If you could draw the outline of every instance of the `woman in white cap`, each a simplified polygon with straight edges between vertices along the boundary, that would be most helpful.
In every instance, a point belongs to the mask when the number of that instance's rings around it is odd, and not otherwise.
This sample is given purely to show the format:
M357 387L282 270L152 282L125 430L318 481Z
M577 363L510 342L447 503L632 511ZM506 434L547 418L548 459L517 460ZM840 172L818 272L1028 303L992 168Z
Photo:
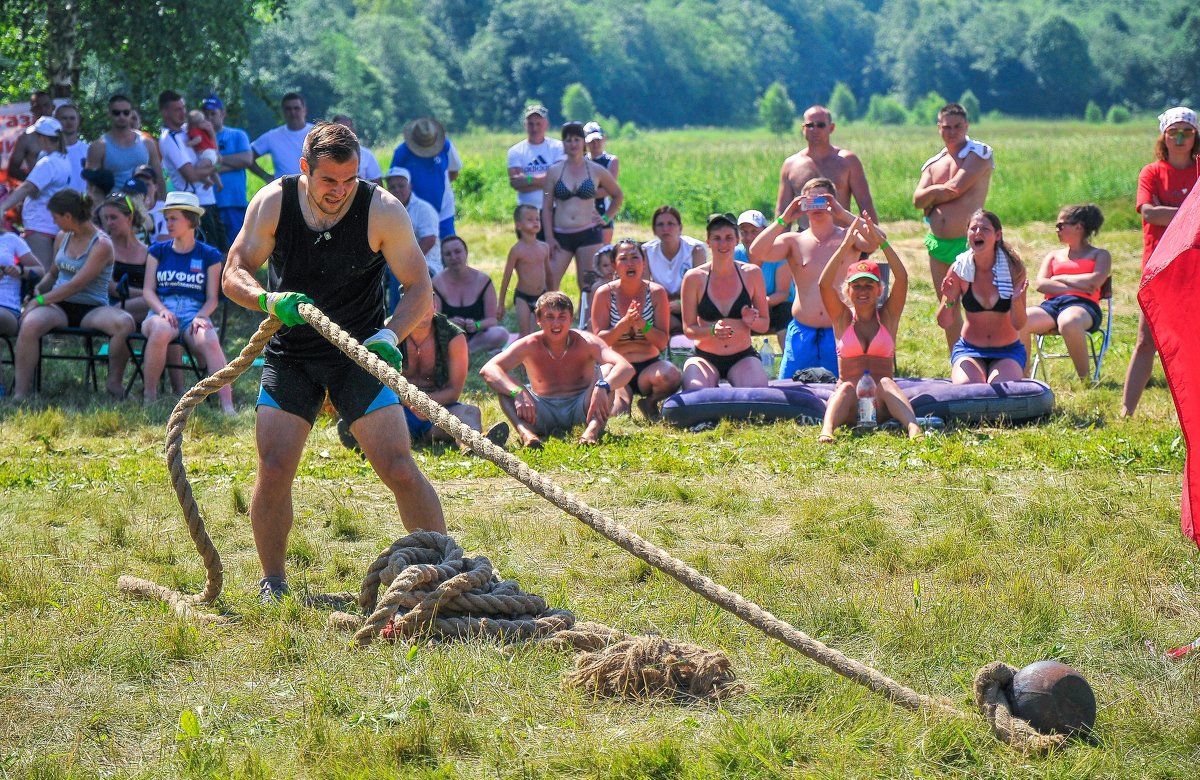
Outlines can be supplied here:
M615 181L619 176L619 158L615 155L606 152L606 136L599 122L591 121L584 125L585 141L588 159L607 169ZM609 216L615 220L615 214L610 214L611 197L601 189L600 195L596 200L596 208L601 217ZM605 244L611 244L614 228L610 221L602 229Z
M156 400L159 381L166 362L168 346L177 338L185 339L194 355L203 359L209 372L214 372L225 366L226 360L211 318L218 306L221 269L224 258L217 248L196 240L195 234L205 210L194 193L177 191L169 193L163 209L170 240L153 244L148 251L142 295L150 311L140 328L147 339L143 357L144 403L148 405ZM225 415L234 414L231 388L227 385L217 392Z
M96 329L110 336L108 344L109 371L106 384L108 392L116 398L124 398L124 373L129 356L126 340L136 327L130 313L109 305L109 286L114 261L111 241L92 222L93 205L89 198L70 188L64 188L50 197L48 207L56 226L61 229L53 244L53 263L24 305L17 345L13 400L22 400L30 393L39 359L41 338L55 328L68 327Z
M24 131L35 136L41 154L24 182L0 203L0 215L17 205L23 204L21 220L24 227L23 237L44 268L49 268L53 260L53 245L58 229L48 207L50 197L70 185L71 169L63 137L61 123L52 117L44 115Z
M1139 174L1136 205L1143 222L1143 267L1154 251L1176 213L1197 180L1197 158L1200 148L1197 138L1197 114L1189 108L1178 105L1158 116L1160 133L1155 148L1155 162L1146 165ZM1157 350L1144 314L1139 310L1137 341L1128 367L1122 395L1121 416L1133 415L1151 375Z

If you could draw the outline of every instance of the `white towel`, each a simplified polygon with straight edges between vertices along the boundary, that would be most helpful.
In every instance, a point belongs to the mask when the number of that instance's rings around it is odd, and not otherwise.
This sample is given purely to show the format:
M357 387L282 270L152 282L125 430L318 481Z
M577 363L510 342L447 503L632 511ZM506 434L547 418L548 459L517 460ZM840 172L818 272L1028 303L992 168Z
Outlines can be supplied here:
M993 156L993 151L989 144L971 139L968 135L966 143L957 156L960 159L965 159L969 154L974 153L983 160L992 160ZM927 160L922 166L922 172L935 162L939 160L949 152L944 148ZM995 169L995 163L993 159L992 165Z
M1014 290L1008 259L1002 248L998 245L995 250L996 257L993 269L994 281L1001 299L1012 299ZM969 284L974 282L976 268L972 249L968 249L957 257L949 269Z

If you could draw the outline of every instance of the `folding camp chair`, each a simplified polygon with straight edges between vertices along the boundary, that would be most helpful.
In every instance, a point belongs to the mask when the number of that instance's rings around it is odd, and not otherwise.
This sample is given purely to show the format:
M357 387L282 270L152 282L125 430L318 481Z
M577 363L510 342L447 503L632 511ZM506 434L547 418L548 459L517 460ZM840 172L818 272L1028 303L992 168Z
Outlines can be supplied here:
M1112 281L1110 277L1101 288L1101 299L1105 304L1104 320L1103 325L1086 333L1090 360L1093 367L1092 382L1098 384L1104 357L1110 345L1112 322ZM1060 352L1047 352L1045 339L1052 337L1062 338L1056 330L1045 334L1040 334L1035 337L1033 345L1034 356L1030 376L1036 379L1039 368L1042 372L1042 379L1049 381L1043 361L1070 357L1065 348Z

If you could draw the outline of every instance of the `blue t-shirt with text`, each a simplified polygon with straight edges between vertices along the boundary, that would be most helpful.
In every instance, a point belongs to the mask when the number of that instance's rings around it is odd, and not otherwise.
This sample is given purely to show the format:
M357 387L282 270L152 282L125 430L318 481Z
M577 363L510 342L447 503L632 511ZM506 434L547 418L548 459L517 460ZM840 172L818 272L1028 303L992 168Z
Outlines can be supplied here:
M215 193L217 207L247 207L247 180L245 168L219 174L224 188ZM243 130L225 126L216 136L219 153L224 156L251 150L250 140Z
M161 298L172 296L192 297L202 302L206 299L208 274L211 266L223 264L223 257L219 250L207 244L196 242L192 250L185 254L179 254L173 248L172 241L162 241L149 246L149 253L157 259L156 280L156 293Z

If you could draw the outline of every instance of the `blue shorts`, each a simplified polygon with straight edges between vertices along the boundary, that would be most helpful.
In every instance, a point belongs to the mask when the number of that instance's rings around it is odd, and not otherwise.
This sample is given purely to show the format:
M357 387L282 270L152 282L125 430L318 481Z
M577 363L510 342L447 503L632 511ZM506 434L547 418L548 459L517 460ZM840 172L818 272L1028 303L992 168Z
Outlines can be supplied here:
M951 355L951 365L955 366L962 360L971 358L985 362L1007 359L1015 361L1022 369L1026 366L1027 354L1023 343L1019 340L1008 345L997 347L979 347L969 343L960 337L953 347Z
M412 441L415 441L426 438L431 432L434 426L431 420L420 418L410 409L406 406L402 406ZM449 410L460 405L460 402L455 401L443 407Z
M1084 308L1092 317L1092 323L1087 329L1090 333L1099 330L1103 317L1100 306L1090 299L1068 294L1069 295L1059 295L1042 302L1039 307L1044 311L1056 322L1060 314L1066 309L1073 306Z
M178 319L178 336L181 340L187 332L202 306L203 302L190 296L173 295L160 298L164 306ZM147 318L162 316L156 313L150 313Z
M787 326L785 345L778 378L790 379L796 371L814 367L824 368L836 376L838 372L836 345L836 340L832 327L824 328L815 328L801 324L793 318Z

